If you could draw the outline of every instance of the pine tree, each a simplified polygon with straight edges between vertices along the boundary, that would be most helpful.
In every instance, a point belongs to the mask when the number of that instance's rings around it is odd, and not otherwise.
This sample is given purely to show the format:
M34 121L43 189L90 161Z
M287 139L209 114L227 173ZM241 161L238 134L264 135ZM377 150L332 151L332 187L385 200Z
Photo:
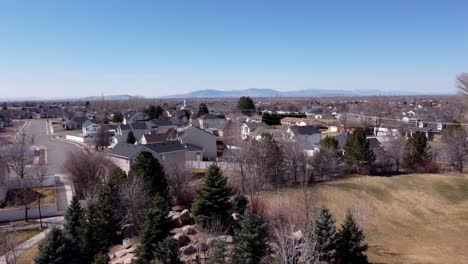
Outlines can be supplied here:
M204 115L209 113L209 111L207 105L204 103L200 103L199 107L198 116L200 117Z
M156 119L160 117L163 113L164 111L162 107L158 105L157 106L153 105L150 105L148 108L144 109L143 113L151 119Z
M66 264L71 263L70 258L71 248L69 242L63 234L58 228L53 228L44 241L41 242L39 246L39 252L35 259L35 264Z
M316 252L319 261L323 261L327 263L334 263L336 260L337 249L338 237L335 226L335 221L333 217L330 213L328 209L322 208L320 213L315 222L315 228Z
M129 131L128 135L127 136L126 143L131 144L135 144L136 140L136 139L134 135L133 131Z
M427 152L429 148L426 137L425 136L422 132L418 131L414 133L408 138L406 148L407 146L407 155L406 159L408 164L411 166L427 158Z
M268 239L268 225L260 216L249 211L247 211L244 215L243 219L240 225L240 228L235 230L233 256L233 263L240 264L256 264L261 262L261 261L268 252L268 247L267 243Z
M212 247L211 247L209 256L207 261L205 261L205 264L227 264L226 258L227 254L227 244L225 241L221 240L215 240Z
M171 237L166 237L163 241L158 243L158 246L154 254L155 259L154 263L161 264L176 264L181 263L178 257L178 252L179 246L177 241Z
M369 165L375 160L375 156L373 152L369 147L369 143L366 138L365 131L363 128L356 128L353 132L351 136L348 137L344 147L344 155L346 162L350 165L355 165L358 173L359 171L359 167L362 165Z
M241 110L242 113L246 115L251 116L255 110L255 106L254 102L250 97L246 96L242 96L239 100L237 105L237 109L240 110Z
M241 214L242 216L247 208L249 202L247 198L243 195L239 193L233 197L231 204L232 204L231 211L233 213Z
M102 186L97 195L97 199L95 203L90 203L85 211L84 216L80 224L81 226L79 233L80 250L84 260L88 262L91 262L96 254L106 252L111 245L117 241L117 232L120 228L119 223L120 220L117 216L117 210L119 207L119 197L117 187L108 182L106 185Z
M365 252L367 249L367 244L364 244L365 235L360 227L359 227L350 211L348 211L344 222L341 227L341 229L338 233L338 245L337 256L341 264L365 264L369 263Z
M216 165L214 164L209 167L207 172L204 177L202 186L197 190L195 200L192 207L192 213L196 221L204 227L214 221L220 221L224 222L228 217L228 213L231 206L229 201L230 189L226 187L227 179L222 174L221 169Z
M333 149L338 150L339 146L339 143L337 139L331 136L328 136L328 134L325 138L320 141L320 148L322 148Z
M83 216L83 211L80 204L78 199L77 196L73 196L72 200L68 208L64 218L65 220L64 227L64 231L68 234L74 239L78 239L78 231L80 227L80 221Z
M151 153L146 151L142 151L136 158L131 168L129 175L131 177L139 177L144 180L147 185L149 189L150 194L154 195L158 194L162 197L169 200L169 192L167 180L164 170L163 166L159 162Z
M159 243L163 241L167 237L168 237L171 226L170 220L168 218L169 210L169 206L167 200L159 195L156 195L153 200L151 206L148 210L146 215L146 219L140 234L140 244L137 250L136 256L138 257L136 264L145 264L149 262L154 259L154 255Z

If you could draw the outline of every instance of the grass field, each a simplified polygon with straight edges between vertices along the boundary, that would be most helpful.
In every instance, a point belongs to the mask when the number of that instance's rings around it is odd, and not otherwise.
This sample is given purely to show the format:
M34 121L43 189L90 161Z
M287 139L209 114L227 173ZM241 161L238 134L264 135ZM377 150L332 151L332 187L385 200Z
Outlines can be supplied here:
M364 227L369 247L368 256L373 263L468 263L468 206L468 176L452 175L413 174L393 177L358 177L331 182L308 188L308 193L311 198L307 204L313 207L318 208L324 205L330 209L340 224L348 208L354 212L358 211ZM287 215L295 216L296 222L304 222L304 191L300 189L288 188L261 194L268 211L272 212L281 205Z
M35 229L31 229L16 231L15 235L16 239L16 242L18 245L29 239L38 234L42 232L43 230L36 228ZM6 252L1 252L0 250L0 255L6 254L4 253ZM2 235L1 233L0 235Z
M16 262L16 264L32 264L34 263L34 259L38 252L38 249L39 243L38 243L33 246L25 251L17 257Z
M5 201L2 206L2 208L7 208L22 207L27 203L33 206L37 205L37 198L41 196L41 204L48 204L56 202L56 194L55 187L45 187L41 188L36 188L14 189L9 190L6 197Z

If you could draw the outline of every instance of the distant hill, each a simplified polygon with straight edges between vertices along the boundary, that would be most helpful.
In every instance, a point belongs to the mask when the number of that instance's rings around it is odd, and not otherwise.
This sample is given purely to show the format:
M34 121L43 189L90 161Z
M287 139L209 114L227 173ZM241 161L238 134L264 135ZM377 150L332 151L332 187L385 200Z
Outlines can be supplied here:
M337 96L375 96L380 95L384 96L395 95L420 95L421 93L410 91L387 91L366 89L348 90L338 90L316 89L309 89L293 91L287 91L283 92L271 89L261 88L248 88L250 89L224 91L212 89L194 91L189 93L164 96L161 98L227 98L244 96L257 97L298 97Z
M122 95L110 95L104 96L104 100L127 100L132 99L139 98L141 97L129 95L128 94L124 94ZM90 96L86 97L78 98L78 100L89 101L97 101L102 99L102 96Z

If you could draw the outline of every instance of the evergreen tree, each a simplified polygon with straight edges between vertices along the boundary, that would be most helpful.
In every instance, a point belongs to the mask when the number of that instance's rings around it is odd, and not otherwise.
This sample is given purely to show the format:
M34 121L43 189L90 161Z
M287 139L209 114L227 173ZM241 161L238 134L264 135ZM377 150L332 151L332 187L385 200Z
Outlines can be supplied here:
M262 260L268 252L268 247L267 243L268 239L268 225L260 216L249 211L247 211L244 215L243 219L240 225L240 228L235 230L233 256L233 263L240 264L254 264L261 263Z
M136 158L131 168L129 175L131 177L139 177L144 180L147 185L149 189L150 194L154 195L158 194L162 197L169 200L169 192L167 180L164 170L163 166L159 162L151 153L146 151L142 151Z
M178 257L178 252L179 246L177 241L171 237L166 237L163 241L158 243L158 246L154 254L155 259L154 263L157 264L176 264L181 263Z
M237 213L241 215L243 215L245 211L247 208L249 202L247 197L239 193L233 197L231 204L232 204L231 211L233 213Z
M136 140L136 139L134 135L133 131L129 131L128 135L127 136L126 143L131 144L135 144Z
M375 160L375 156L373 152L369 147L369 143L366 138L365 131L363 128L356 128L353 132L351 136L348 137L344 147L344 153L345 161L350 165L355 165L358 173L359 171L359 167L362 165L369 165Z
M335 226L335 221L328 209L322 208L320 213L315 222L315 228L316 252L319 261L323 261L327 263L333 263L336 261L337 249L338 237Z
M79 234L80 242L80 249L84 260L91 262L96 254L106 252L111 245L117 241L118 237L117 233L120 228L120 220L118 217L117 211L120 205L118 190L116 186L109 182L102 186L97 195L97 199L95 203L90 203L80 224L81 226Z
M146 219L141 231L140 236L140 244L137 250L136 256L138 257L136 264L144 264L148 263L154 259L154 254L158 247L158 243L163 241L169 234L171 227L171 223L168 218L169 210L169 206L167 200L159 195L156 195L153 200L151 206L148 210L146 215Z
M160 117L163 113L164 111L162 107L158 105L157 106L153 105L150 105L148 108L144 109L143 113L151 119L156 119Z
M320 141L320 147L322 148L333 149L338 150L339 148L339 143L337 139L331 136L328 136L328 134L325 138Z
M244 114L250 116L252 115L256 108L255 107L254 101L249 97L247 96L241 96L239 100L237 105L237 109L242 111L241 112Z
M364 254L367 249L367 244L364 244L365 235L360 227L359 227L350 211L348 211L344 222L341 227L341 229L338 233L338 245L337 256L341 264L367 264L368 262L367 256Z
M73 253L69 242L63 234L58 228L53 228L44 241L41 242L39 246L39 252L35 259L35 264L67 264L72 262L70 258L70 253Z
M209 256L207 261L205 261L205 264L227 264L226 258L227 254L227 244L225 241L221 240L215 240L212 247L211 247Z
M214 164L209 167L207 172L204 177L202 186L197 190L195 200L192 207L192 213L196 221L204 227L205 227L212 222L218 220L223 221L227 220L230 207L229 197L230 189L226 187L227 179L222 174L221 169L216 165Z
M410 166L414 165L419 162L425 160L427 157L427 152L429 149L425 135L421 132L417 131L414 133L408 138L406 146L407 150L407 156L406 158L407 162Z
M83 211L80 204L78 199L77 196L73 196L72 200L68 208L64 218L65 220L64 227L64 231L71 237L76 240L78 239L78 231L80 227L80 221L83 216Z
M198 116L199 117L209 113L209 111L207 105L204 103L200 103L199 107Z
M115 123L122 123L124 118L123 114L120 112L114 112L112 117L112 121Z

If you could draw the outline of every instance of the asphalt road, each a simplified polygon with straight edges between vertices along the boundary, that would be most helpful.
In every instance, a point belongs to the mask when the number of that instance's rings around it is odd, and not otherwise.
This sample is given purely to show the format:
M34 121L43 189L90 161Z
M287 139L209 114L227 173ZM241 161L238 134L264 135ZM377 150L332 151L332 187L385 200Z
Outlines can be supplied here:
M65 174L64 165L66 161L69 152L77 151L81 148L75 144L54 140L53 141L52 136L47 134L46 124L46 120L31 120L29 124L24 127L25 131L28 136L35 135L35 144L37 144L47 148L47 154L48 174Z

